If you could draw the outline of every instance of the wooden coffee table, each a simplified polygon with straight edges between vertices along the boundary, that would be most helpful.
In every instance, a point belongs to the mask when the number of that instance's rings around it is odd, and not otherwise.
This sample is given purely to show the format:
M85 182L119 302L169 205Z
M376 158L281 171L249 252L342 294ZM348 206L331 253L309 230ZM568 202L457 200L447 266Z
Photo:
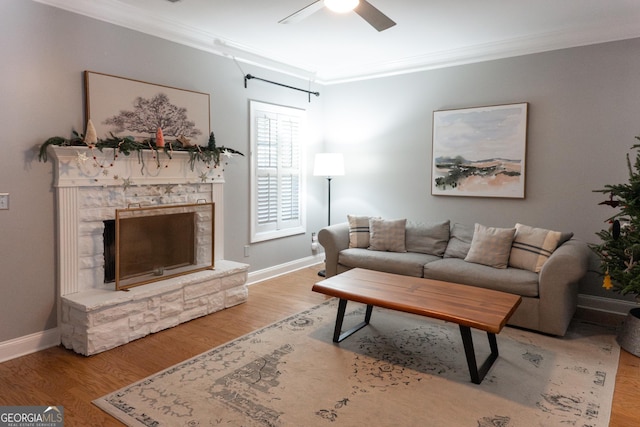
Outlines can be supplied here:
M370 322L373 306L416 314L455 323L459 325L472 382L479 385L499 355L496 337L520 303L522 298L517 295L486 289L441 281L405 276L356 268L317 283L312 287L313 291L340 298L333 339L334 343L340 342L365 326ZM348 300L367 304L364 321L347 331L342 333L342 325ZM491 353L478 369L470 327L487 332Z

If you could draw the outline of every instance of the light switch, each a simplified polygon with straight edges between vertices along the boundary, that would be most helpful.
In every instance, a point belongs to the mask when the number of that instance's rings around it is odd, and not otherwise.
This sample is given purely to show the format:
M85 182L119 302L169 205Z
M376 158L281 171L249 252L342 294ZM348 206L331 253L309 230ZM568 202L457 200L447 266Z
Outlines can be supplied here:
M9 208L9 193L0 193L0 210L8 210Z

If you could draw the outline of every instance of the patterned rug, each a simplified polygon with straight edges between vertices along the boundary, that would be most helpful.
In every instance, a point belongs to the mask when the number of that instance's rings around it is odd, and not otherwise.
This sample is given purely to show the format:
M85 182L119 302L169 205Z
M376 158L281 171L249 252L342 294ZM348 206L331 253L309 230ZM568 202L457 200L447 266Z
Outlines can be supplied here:
M518 426L608 426L619 352L613 330L574 321L566 337L557 338L507 327L497 337L500 355L480 386L471 384L458 326L418 316L375 308L369 325L339 344L331 342L338 300L332 300L223 345L94 401L103 410L130 426L445 426L513 427ZM344 329L361 321L365 307L349 302ZM479 359L483 360L489 352L486 333L474 332L473 337Z

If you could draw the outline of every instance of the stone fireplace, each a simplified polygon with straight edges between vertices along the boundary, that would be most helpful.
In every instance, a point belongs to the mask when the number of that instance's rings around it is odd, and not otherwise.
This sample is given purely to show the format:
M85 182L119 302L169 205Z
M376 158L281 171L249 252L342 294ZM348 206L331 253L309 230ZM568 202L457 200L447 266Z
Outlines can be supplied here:
M59 321L62 345L84 355L89 355L110 349L147 335L246 301L248 293L246 285L248 265L224 260L223 247L224 235L223 200L224 178L222 168L210 168L201 162L191 163L187 152L174 152L170 158L161 152L162 159L156 158L151 150L128 156L119 155L117 159L113 149L97 150L84 147L49 147L49 153L54 159L54 186L56 190L57 214ZM213 203L213 267L130 288L125 291L116 291L113 282L105 284L105 262L104 237L105 221L115 219L116 210L137 207L199 204Z

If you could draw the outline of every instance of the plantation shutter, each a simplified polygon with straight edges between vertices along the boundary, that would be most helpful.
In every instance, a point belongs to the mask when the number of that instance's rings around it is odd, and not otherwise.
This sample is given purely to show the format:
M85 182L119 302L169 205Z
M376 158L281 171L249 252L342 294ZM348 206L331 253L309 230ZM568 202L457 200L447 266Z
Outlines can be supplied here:
M257 221L264 231L268 229L270 223L273 230L277 224L278 201L277 168L278 151L277 142L277 116L266 114L256 118L257 136Z
M299 121L288 117L279 122L281 135L280 151L281 187L281 221L297 221L300 217L300 198L299 189L301 177L300 174Z
M252 161L254 173L252 197L253 202L252 215L252 242L304 232L302 206L302 173L301 169L302 159L302 119L300 110L260 103L252 102Z

